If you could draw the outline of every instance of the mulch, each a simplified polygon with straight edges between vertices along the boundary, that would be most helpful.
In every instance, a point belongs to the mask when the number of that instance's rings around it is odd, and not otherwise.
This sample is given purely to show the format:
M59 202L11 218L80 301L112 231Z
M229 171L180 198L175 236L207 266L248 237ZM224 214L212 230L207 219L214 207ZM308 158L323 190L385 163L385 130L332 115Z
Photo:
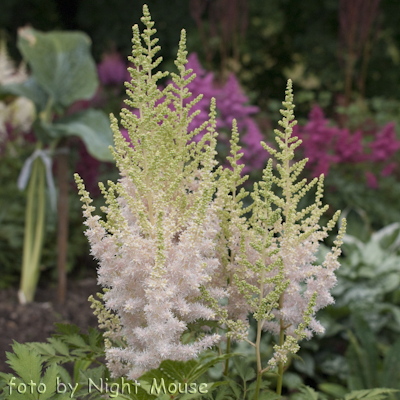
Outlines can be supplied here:
M14 340L20 343L31 342L45 342L50 335L55 332L55 322L75 324L81 328L83 333L87 333L88 327L97 327L97 319L93 314L93 312L87 299L91 294L95 295L101 289L97 286L95 278L86 278L78 281L71 279L68 283L68 290L66 302L62 305L57 302L57 293L55 287L39 287L36 293L34 302L23 305L19 304L17 294L19 288L11 288L0 290L0 372L12 372L6 362L6 351L12 351L11 346Z

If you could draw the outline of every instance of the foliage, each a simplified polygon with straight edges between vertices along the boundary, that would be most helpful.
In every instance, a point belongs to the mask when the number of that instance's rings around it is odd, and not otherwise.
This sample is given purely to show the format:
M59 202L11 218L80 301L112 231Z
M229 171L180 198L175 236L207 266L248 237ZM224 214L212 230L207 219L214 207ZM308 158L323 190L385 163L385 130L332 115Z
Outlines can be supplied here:
M68 160L65 149L55 149L64 146L68 136L78 136L84 141L89 152L98 159L109 160L109 153L104 151L111 142L111 134L105 114L98 110L89 109L72 115L66 116L67 107L78 100L92 98L98 84L94 61L90 54L90 40L85 34L77 32L72 33L60 32L43 33L30 28L19 29L18 47L32 71L32 76L21 82L3 84L0 88L2 95L12 95L26 97L34 103L36 110L36 118L33 124L33 132L37 140L35 151L26 161L18 181L20 189L24 189L29 179L25 224L25 231L21 281L19 295L20 302L25 303L33 300L38 280L45 232L46 207L45 196L45 179L49 187L51 206L54 212L56 205L56 195L52 177L51 158L56 152L61 152L58 161L58 172L60 189L58 207L58 231L62 232L57 243L58 251L59 298L63 302L65 295L67 246L68 216L67 198L68 192ZM47 145L50 149L42 150L43 145Z
M333 291L337 299L334 309L338 310L349 310L360 313L369 323L375 332L380 332L384 329L395 332L400 332L400 300L399 296L400 274L400 223L394 223L372 234L368 241L364 242L353 236L347 235L344 239L344 256L342 266L338 274L339 284Z
M400 340L398 339L390 346L386 344L384 350L384 358L381 360L378 346L379 342L370 327L362 318L355 314L354 321L355 334L348 330L350 345L346 353L346 359L349 366L349 373L347 382L349 390L358 390L371 388L379 386L396 389L400 389Z
M72 398L89 400L102 398L105 394L112 398L131 400L179 399L186 400L198 398L206 398L215 400L230 399L252 399L255 386L255 371L245 367L246 362L239 361L236 354L218 355L212 352L206 352L197 359L186 362L172 361L163 361L158 369L152 370L142 375L138 381L131 381L121 378L113 379L103 364L102 356L104 349L102 345L101 333L91 328L88 335L81 334L76 326L57 324L57 333L48 339L48 343L35 343L19 344L15 342L13 346L13 353L7 353L8 362L14 373L0 373L0 399L45 399L58 400ZM226 377L221 381L205 382L204 375L211 367L233 357L236 372L243 382L243 387L233 379ZM395 393L393 389L374 389L353 391L339 398L346 400L359 400L363 399L380 400L387 399L386 394ZM296 394L291 396L292 400L326 399L325 395L303 385ZM283 398L268 390L264 390L259 400L274 400ZM59 364L73 363L72 375ZM268 382L264 381L263 387L268 387Z
M397 371L396 362L398 332L400 331L399 307L400 303L399 280L400 257L399 244L399 223L394 223L362 239L346 234L344 238L343 250L344 254L340 259L341 267L337 272L338 284L332 291L336 299L336 303L321 312L321 321L326 330L323 336L304 343L299 353L305 363L293 360L294 371L304 379L312 379L318 387L326 393L338 396L352 389L366 389L378 385L390 388L397 388L398 378L389 378L392 374L386 374L382 371L391 363L391 373ZM361 375L358 386L351 386L349 381ZM366 227L361 224L358 236L365 233ZM321 247L322 255L328 250ZM367 379L364 370L369 371ZM382 380L385 375L388 380ZM391 353L394 358L390 359Z

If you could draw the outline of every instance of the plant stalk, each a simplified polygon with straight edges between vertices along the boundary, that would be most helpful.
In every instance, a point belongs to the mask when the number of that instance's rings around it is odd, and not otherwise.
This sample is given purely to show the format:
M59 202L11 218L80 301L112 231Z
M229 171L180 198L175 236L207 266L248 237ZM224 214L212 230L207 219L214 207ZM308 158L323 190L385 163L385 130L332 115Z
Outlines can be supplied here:
M57 159L57 174L59 190L57 207L58 215L57 247L57 266L58 278L57 289L58 301L61 305L66 301L67 282L67 259L68 237L68 224L69 220L68 199L68 153L60 153Z
M228 358L225 363L224 373L222 373L226 376L228 375L229 359L230 358ZM227 341L227 345L226 354L229 354L230 352L231 341L231 337L228 337Z
M27 204L26 209L24 242L22 271L21 276L20 289L18 295L20 303L23 304L33 301L39 276L39 265L42 251L45 226L45 168L40 158L36 158L33 163L28 189Z
M284 365L283 361L280 361L278 367L278 378L276 392L278 395L282 395L283 376L284 369ZM283 346L284 342L284 336L285 332L284 321L283 319L280 319L280 325L279 346ZM280 308L283 306L283 302L284 294L281 294L279 302Z

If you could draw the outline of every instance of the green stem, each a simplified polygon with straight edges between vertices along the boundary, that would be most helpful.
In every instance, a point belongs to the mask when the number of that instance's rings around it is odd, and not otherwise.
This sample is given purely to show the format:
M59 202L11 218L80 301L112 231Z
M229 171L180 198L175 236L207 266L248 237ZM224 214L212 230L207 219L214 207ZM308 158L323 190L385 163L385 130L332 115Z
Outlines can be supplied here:
M37 164L38 163L34 162L32 168L28 190L26 210L25 217L25 223L24 242L21 277L19 294L19 300L22 304L27 302L27 290L26 283L30 281L27 277L29 272L29 268L31 257L32 248L33 232L34 220L33 222L34 214L34 201L36 189L37 171Z
M32 302L35 294L39 273L39 266L43 243L45 222L45 168L41 159L37 157L33 163L28 190L27 204L25 222L25 231L23 257L22 271L19 295L19 299L21 303Z
M261 380L261 374L258 370L257 372L257 382L255 391L255 395L254 399L257 400L258 400L259 390L260 392Z
M262 327L265 321L266 320L257 320L257 331L256 346L257 368L257 382L254 400L258 400L259 392L261 383L262 375L262 369L260 349L261 341ZM264 268L261 273L260 285L259 304L259 309L262 303L263 297L264 282L265 274ZM263 260L265 264L265 258L263 253Z
M280 396L282 392L283 379L284 365L283 361L279 361L278 372L278 378L276 392ZM280 321L280 331L279 342L279 346L282 347L284 343L284 337L285 331L284 322L282 318ZM283 305L283 303L284 293L280 297L280 299L279 303L281 309Z
M228 337L227 341L227 345L226 354L229 354L230 352L231 341L231 337ZM228 358L225 363L224 374L226 376L228 375L229 359L230 358Z

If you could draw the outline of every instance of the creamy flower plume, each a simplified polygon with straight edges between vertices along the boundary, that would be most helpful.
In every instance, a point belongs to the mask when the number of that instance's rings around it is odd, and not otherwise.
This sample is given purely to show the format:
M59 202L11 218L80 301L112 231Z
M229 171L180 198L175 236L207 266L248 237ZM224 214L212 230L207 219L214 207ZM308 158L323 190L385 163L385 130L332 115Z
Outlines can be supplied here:
M219 229L216 209L212 202L215 184L212 172L215 163L215 101L211 105L210 119L200 129L207 128L207 134L196 144L190 140L197 132L188 133L188 126L194 115L189 116L189 111L198 99L184 106L183 101L191 96L186 87L194 78L191 70L186 70L185 32L182 33L176 64L180 75L172 74L173 84L160 91L156 82L167 74L153 71L161 60L152 60L159 48L154 46L157 40L150 37L156 32L145 5L142 21L146 27L142 36L145 46L141 42L138 26L133 27L133 47L130 72L133 79L126 84L129 98L125 103L136 109L137 113L122 109L121 123L128 132L131 146L120 133L116 119L112 117L115 146L112 150L122 178L116 183L109 182L109 188L99 185L108 205L102 209L107 215L106 223L93 214L94 208L80 178L76 177L84 204L87 229L92 255L99 261L98 282L107 289L102 299L106 308L102 312L100 303L93 303L104 327L108 327L106 353L110 369L115 376L125 375L134 380L148 370L158 367L163 360L190 360L219 341L219 334L201 335L187 343L181 343L182 335L188 328L187 323L215 319L214 312L199 299L201 286L207 286L219 266L216 251L215 239ZM107 319L114 318L113 324L107 326Z
M222 307L213 294L212 290L204 289L203 294L229 330L228 337L247 340L248 315L253 314L258 326L256 342L251 344L259 350L262 329L279 336L279 344L274 347L275 352L268 364L272 366L285 364L288 353L296 353L299 349L297 342L305 338L311 338L313 333L322 333L324 329L314 316L317 311L335 301L329 292L336 283L335 271L339 266L340 247L345 227L345 220L333 248L322 265L315 265L319 243L324 240L337 221L340 213L336 213L325 229L319 226L319 219L328 207L322 205L323 185L323 175L307 184L306 180L296 181L308 160L293 163L294 151L302 142L291 135L295 124L293 112L293 99L291 83L289 80L280 125L284 128L283 132L276 130L276 139L279 150L275 150L263 143L264 148L277 159L278 178L273 173L272 158L265 169L262 181L254 185L252 206L244 210L240 200L246 196L244 190L237 194L237 187L244 181L240 179L238 135L234 126L232 145L231 170L225 170L223 189L218 189L220 204L221 233L218 237L220 246L218 252L225 274L222 279L214 278L214 284L225 287L228 304ZM317 189L314 204L302 210L297 209L301 198L317 183ZM273 183L282 190L282 197L278 197L272 187ZM253 213L248 221L241 216L249 210ZM262 370L260 358L258 359L259 369Z
M240 151L237 123L233 121L231 145L230 168L216 167L216 121L215 100L211 100L210 119L192 131L190 127L199 111L189 112L202 96L190 101L191 94L187 87L195 77L191 69L186 70L185 31L182 32L176 65L180 74L171 74L173 82L161 91L156 82L169 73L153 72L162 59L153 59L159 48L148 9L145 5L142 21L146 27L141 36L137 25L133 26L131 81L126 83L129 99L125 102L135 111L121 110L121 124L126 132L122 135L115 117L111 117L115 147L112 151L121 175L118 183L108 182L108 189L99 184L107 205L101 209L106 215L106 222L94 215L90 197L78 175L76 179L82 200L92 255L99 261L98 280L105 290L99 301L91 299L101 327L106 329L106 354L109 368L115 378L123 375L136 380L146 371L158 367L163 360L190 360L220 340L219 333L206 333L205 325L215 326L216 322L229 339L245 340L255 347L257 356L257 386L259 391L262 373L278 364L280 385L287 356L299 350L298 341L324 330L314 316L318 310L334 302L329 290L336 284L335 270L339 267L340 246L345 227L345 220L332 250L321 265L315 265L318 246L333 228L340 216L337 212L325 228L320 228L319 219L328 207L322 205L323 175L309 183L305 180L296 181L308 160L293 162L294 151L302 142L292 134L294 125L292 85L289 79L280 124L284 131L275 130L278 151L260 142L277 161L278 176L274 176L272 158L264 170L262 181L254 185L252 206L245 208L242 200L249 194L243 189L238 189L247 179L242 173L245 166L239 163L244 154ZM260 346L263 329L280 336L267 367L262 368ZM299 201L316 185L315 204L298 211ZM254 344L248 340L249 314L257 321L257 336ZM192 139L204 130L208 131L197 141ZM198 328L190 331L196 323Z

